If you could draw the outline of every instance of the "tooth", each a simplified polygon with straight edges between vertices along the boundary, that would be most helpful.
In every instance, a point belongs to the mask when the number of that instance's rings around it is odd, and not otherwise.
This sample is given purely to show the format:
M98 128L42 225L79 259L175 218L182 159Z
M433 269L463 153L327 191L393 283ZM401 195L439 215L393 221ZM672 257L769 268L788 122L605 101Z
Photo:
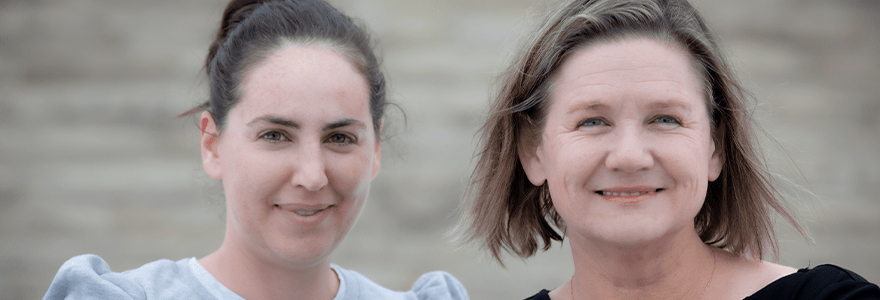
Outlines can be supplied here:
M301 215L308 216L313 215L318 211L296 211L296 213Z
M638 196L645 195L651 192L652 191L643 191L623 192L622 192L600 191L601 195L606 196L619 197L623 197Z

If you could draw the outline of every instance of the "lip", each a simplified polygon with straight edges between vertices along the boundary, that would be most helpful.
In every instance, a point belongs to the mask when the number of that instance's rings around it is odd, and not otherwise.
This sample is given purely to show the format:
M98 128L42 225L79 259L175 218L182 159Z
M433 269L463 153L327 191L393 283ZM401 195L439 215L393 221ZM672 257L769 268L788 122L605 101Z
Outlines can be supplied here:
M291 213L299 217L308 218L321 216L323 211L325 212L332 208L337 206L334 204L274 204L272 209L276 209Z
M631 204L639 202L655 195L665 189L661 188L647 186L636 186L632 187L617 187L598 190L594 192L607 201L622 204Z

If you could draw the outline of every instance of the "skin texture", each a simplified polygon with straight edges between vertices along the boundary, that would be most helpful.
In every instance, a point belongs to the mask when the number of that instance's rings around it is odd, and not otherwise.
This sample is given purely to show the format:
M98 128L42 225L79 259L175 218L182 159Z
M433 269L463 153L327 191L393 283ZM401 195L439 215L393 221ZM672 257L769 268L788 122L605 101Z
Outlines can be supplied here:
M222 181L227 201L227 225L225 239L219 250L200 260L203 266L222 283L241 296L250 299L290 299L292 294L301 299L332 299L338 289L339 282L329 265L329 255L357 221L369 191L369 184L379 171L380 143L372 126L367 83L362 75L338 52L321 45L288 45L249 68L241 84L241 101L229 111L228 122L219 134L209 113L203 113L202 120L207 120L201 144L204 169L212 177Z
M550 294L555 299L602 299L695 299L712 295L724 285L735 282L734 294L717 294L715 299L743 294L740 299L777 278L779 274L751 277L760 282L737 282L738 274L756 274L770 263L729 256L702 243L694 228L693 220L703 204L709 182L718 178L723 164L712 140L705 93L690 59L685 51L668 43L646 38L626 38L619 41L605 42L578 50L564 62L555 79L541 139L535 149L520 154L527 175L533 184L540 185L547 181L554 206L567 225L566 233L572 249L576 272L570 281Z

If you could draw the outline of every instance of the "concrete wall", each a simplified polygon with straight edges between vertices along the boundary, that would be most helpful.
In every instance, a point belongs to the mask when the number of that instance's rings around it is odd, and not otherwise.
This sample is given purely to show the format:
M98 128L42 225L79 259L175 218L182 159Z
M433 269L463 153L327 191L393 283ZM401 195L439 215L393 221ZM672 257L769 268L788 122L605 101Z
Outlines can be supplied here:
M0 0L0 300L41 298L61 263L76 254L95 253L106 259L114 270L126 270L160 258L202 257L219 247L223 232L221 188L201 171L195 121L173 117L206 98L206 86L201 64L225 1L212 0L162 1L113 0ZM436 269L448 270L465 284L474 299L521 299L543 288L553 288L571 277L572 269L567 244L524 262L510 257L504 270L475 250L454 248L443 235L452 224L472 166L476 130L488 106L492 83L512 48L544 2L516 0L465 1L341 0L332 3L369 24L382 43L392 99L406 110L407 124L398 112L387 120L398 133L385 144L382 169L359 223L334 253L334 263L359 271L390 289L408 289L419 274ZM797 267L834 263L848 267L874 282L880 282L880 87L880 3L868 0L819 1L815 0L702 0L694 2L721 36L747 87L759 101L757 116L777 144L769 144L777 171L804 183L817 197L795 196L792 201L808 219L817 245L811 246L789 228L780 226L781 263Z

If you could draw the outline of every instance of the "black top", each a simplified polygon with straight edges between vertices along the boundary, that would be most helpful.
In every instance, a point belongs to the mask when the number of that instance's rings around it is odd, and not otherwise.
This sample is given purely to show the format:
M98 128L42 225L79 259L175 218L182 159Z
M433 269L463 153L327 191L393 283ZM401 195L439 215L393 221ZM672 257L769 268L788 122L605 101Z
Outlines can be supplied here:
M812 269L807 268L801 269L794 273L781 278L771 283L752 295L743 300L761 300L768 299L779 300L814 299L818 300L823 299L833 300L848 299L880 299L880 287L869 282L857 274L838 266L826 264L818 266ZM542 291L524 300L550 300L548 289Z

